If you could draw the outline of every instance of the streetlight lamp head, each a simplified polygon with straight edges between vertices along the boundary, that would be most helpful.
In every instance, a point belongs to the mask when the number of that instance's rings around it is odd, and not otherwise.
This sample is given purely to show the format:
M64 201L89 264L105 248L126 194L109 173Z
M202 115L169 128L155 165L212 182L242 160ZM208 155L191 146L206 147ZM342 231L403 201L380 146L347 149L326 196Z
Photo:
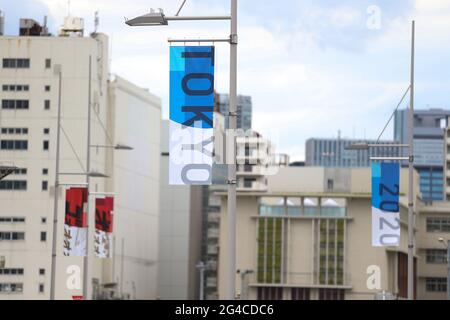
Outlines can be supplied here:
M368 143L354 143L356 144L352 144L345 147L346 150L368 150L369 148L369 147Z
M116 144L114 147L115 150L134 150L134 148L130 146L122 144Z
M168 25L168 21L165 16L162 10L155 12L154 10L149 13L145 15L139 16L135 18L128 20L125 21L126 24L130 26L155 26Z
M92 172L88 172L87 174L89 177L96 178L109 178L109 176L105 174L99 172L95 172L96 171Z

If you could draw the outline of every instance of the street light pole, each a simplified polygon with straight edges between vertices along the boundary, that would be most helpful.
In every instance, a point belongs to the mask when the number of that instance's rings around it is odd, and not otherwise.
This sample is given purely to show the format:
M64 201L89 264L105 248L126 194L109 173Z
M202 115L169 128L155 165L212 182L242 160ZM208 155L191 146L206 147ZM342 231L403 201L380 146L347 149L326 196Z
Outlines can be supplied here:
M237 0L231 0L231 12L230 16L202 16L198 17L190 16L178 16L180 10L178 10L177 15L173 17L165 16L163 12L154 12L125 21L128 26L159 26L168 25L168 21L185 21L208 20L231 20L231 33L229 39L183 39L169 40L169 42L230 42L230 93L229 113L225 116L229 116L228 137L234 140L227 144L232 146L232 163L228 164L228 171L227 224L227 248L225 277L227 285L225 292L225 299L235 299L236 275L236 182L236 139L235 135L236 127L236 119L237 115L236 111L237 89L237 46L238 42L237 29Z
M200 261L196 266L199 271L200 280L199 283L200 288L199 289L199 300L204 300L204 272L207 266L203 261Z
M90 198L89 194L90 190L90 176L86 174L86 183L88 191L87 208L87 214L86 247L86 254L83 259L83 298L89 300L88 294L89 278L88 271L89 273L89 259L90 251L89 247L90 239L90 235L89 233L91 220L90 215ZM87 128L87 132L86 167L86 171L90 173L90 160L91 138L91 87L92 57L93 56L89 55L88 83L88 98L87 105L88 109Z
M448 240L447 243L447 300L450 300L450 240Z
M414 300L414 229L413 225L414 221L414 213L413 176L414 149L413 142L414 133L413 131L414 125L414 81L415 35L415 21L412 21L412 31L411 54L411 71L410 94L409 124L408 132L409 134L409 147L408 174L409 178L408 199L408 262L407 266L408 276L408 300Z
M58 100L57 123L56 148L55 169L54 195L53 212L52 249L51 272L50 297L51 300L55 300L56 273L57 243L58 214L58 199L59 177L60 148L61 119L61 102L62 80L62 74L61 65L55 65L55 72L58 72L59 85L58 90Z
M227 206L228 246L228 254L227 258L228 264L228 268L226 268L226 279L228 279L228 285L226 299L231 300L235 299L236 262L236 177L236 149L235 145L236 141L234 133L235 133L237 124L236 104L237 94L237 44L238 40L237 33L237 0L231 0L231 23L230 46L230 89L229 112L229 129L233 138L232 147L233 145L233 163L228 166L228 189Z

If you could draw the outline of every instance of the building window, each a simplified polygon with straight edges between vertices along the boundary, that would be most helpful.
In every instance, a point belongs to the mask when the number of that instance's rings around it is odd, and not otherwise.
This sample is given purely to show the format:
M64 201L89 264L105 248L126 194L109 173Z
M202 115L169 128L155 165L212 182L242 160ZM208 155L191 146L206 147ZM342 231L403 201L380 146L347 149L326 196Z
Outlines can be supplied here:
M334 182L333 179L327 179L327 189L328 191L332 191L334 186Z
M256 179L250 178L244 178L244 188L252 188L254 183L255 181L256 183Z
M30 59L20 59L8 58L4 58L3 61L3 68L29 68L30 66Z
M23 275L24 273L24 269L22 268L5 268L1 269L0 267L0 275Z
M27 190L27 181L25 180L0 180L0 190Z
M426 221L427 231L428 232L450 232L450 218L442 217L428 217Z
M427 249L426 252L426 262L428 263L439 264L443 264L447 263L447 251L443 249Z
M0 143L0 149L3 150L27 150L28 148L28 141L26 140L1 140Z
M48 140L44 140L43 143L43 149L44 151L48 151L49 149L49 142Z
M2 134L20 135L22 134L24 135L28 134L28 128L2 128L1 131Z
M39 271L39 275L42 275L40 276L45 275L45 269L44 268L40 268Z
M50 100L45 100L44 103L44 108L45 110L49 110L50 108Z
M21 168L14 170L13 174L16 175L26 175L27 173L27 169L25 168Z
M319 300L345 300L345 291L342 289L329 289L321 288L323 289L319 289Z
M48 175L48 169L47 168L43 168L42 171L42 175Z
M45 242L47 239L46 235L47 237L47 235L45 231L44 231L40 233L40 240L41 242Z
M23 292L23 283L0 283L0 293L19 293Z
M277 287L258 287L257 296L257 300L282 300L283 298L283 288Z
M2 85L2 90L5 91L29 91L29 85Z
M39 285L39 293L44 293L44 285L45 284L41 283Z
M45 85L45 91L48 92L51 90L51 86L49 85Z
M50 133L50 129L48 128L44 128L43 130L44 134L49 134Z
M291 300L310 300L310 289L308 288L292 288L291 291Z
M48 181L42 181L42 191L47 191L48 189Z
M4 232L0 232L0 241L5 240L11 240L15 241L20 240L24 240L25 238L25 233L23 232L11 232L8 231Z
M46 58L48 59L45 60L45 68L47 69L51 68L51 59Z
M447 279L445 278L426 278L426 291L433 292L446 292L447 288Z
M258 220L257 255L257 279L258 283L281 283L282 244L282 235L283 225L285 220L282 218L261 218Z
M45 217L41 217L41 222L42 224L46 224L47 220L47 218Z
M25 109L29 109L29 101L27 100L12 100L8 99L6 100L2 100L2 109L9 109L14 110Z
M0 223L24 223L25 221L25 217L0 217Z
M344 240L345 220L341 219L321 219L319 222L319 240L318 247L319 255L319 284L324 285L344 285Z

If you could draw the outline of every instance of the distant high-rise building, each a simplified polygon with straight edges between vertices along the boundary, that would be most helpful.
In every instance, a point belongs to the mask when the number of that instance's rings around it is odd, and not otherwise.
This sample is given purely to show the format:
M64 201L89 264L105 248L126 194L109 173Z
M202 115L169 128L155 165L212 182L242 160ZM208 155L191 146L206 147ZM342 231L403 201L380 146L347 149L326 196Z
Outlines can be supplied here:
M237 128L239 129L248 130L252 128L252 101L250 96L238 95L237 98ZM225 116L225 123L227 129L229 126L228 120L229 106L229 94L216 94L215 101L215 111L219 112Z
M414 110L414 166L420 176L420 188L422 195L424 201L442 200L444 194L443 190L444 180L443 176L444 154L444 130L447 125L447 117L450 116L450 110L436 109L431 109L427 110ZM398 110L395 115L394 126L394 139L400 143L408 144L408 109L403 110ZM403 149L403 155L407 156L407 149Z
M396 142L390 141L363 140L334 138L329 139L310 138L306 141L305 160L305 166L312 166L335 167L369 167L371 163L370 157L393 157L400 156L401 152L400 147L388 146L377 148L371 148L368 150L346 150L345 148L350 145L363 142L371 144L393 144Z

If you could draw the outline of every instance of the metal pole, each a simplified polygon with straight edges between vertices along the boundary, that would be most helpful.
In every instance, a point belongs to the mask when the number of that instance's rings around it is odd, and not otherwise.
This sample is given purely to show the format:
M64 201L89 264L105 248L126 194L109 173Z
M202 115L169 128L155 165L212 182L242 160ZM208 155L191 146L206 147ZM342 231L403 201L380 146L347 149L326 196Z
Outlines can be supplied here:
M62 71L60 68L58 73L59 79L58 103L57 120L56 152L55 167L54 197L53 210L53 227L52 248L51 275L50 299L55 300L56 273L57 243L58 214L58 199L59 177L60 148L60 142L61 120L61 102L62 80ZM61 66L58 67L61 68Z
M87 214L86 247L86 255L83 260L83 295L84 299L89 300L89 289L88 291L89 283L89 270L90 240L89 228L90 222L90 202L89 189L90 177L88 173L86 176L86 182L88 190L87 209ZM90 171L90 159L91 137L91 80L92 62L92 58L90 54L89 59L89 64L88 87L88 101L87 105L88 107L87 130L87 147L86 156L87 154L86 163L86 172L89 173Z
M447 243L447 273L447 300L450 300L450 240L448 240Z
M199 300L204 300L204 271L206 266L205 265L203 261L201 261L198 265L198 266L200 273L200 281L199 296Z
M123 284L124 266L124 238L122 238L121 241L121 268L120 285L121 299L123 299L124 295L123 288Z
M413 172L414 152L413 148L414 124L414 68L415 34L415 21L412 21L412 31L411 54L411 76L410 99L409 122L409 152L408 171L409 175L408 180L409 180L408 197L408 269L408 300L414 300L414 224L414 216L413 207L414 203L413 194Z
M236 110L237 88L237 4L237 0L231 0L231 24L230 47L230 90L229 113L229 130L234 141L232 142L233 148L233 163L228 166L228 187L227 210L228 242L228 253L227 258L228 264L228 268L226 268L226 278L228 282L226 297L229 301L235 299L236 253L236 169L236 152L235 144L236 142L234 134L236 130Z

